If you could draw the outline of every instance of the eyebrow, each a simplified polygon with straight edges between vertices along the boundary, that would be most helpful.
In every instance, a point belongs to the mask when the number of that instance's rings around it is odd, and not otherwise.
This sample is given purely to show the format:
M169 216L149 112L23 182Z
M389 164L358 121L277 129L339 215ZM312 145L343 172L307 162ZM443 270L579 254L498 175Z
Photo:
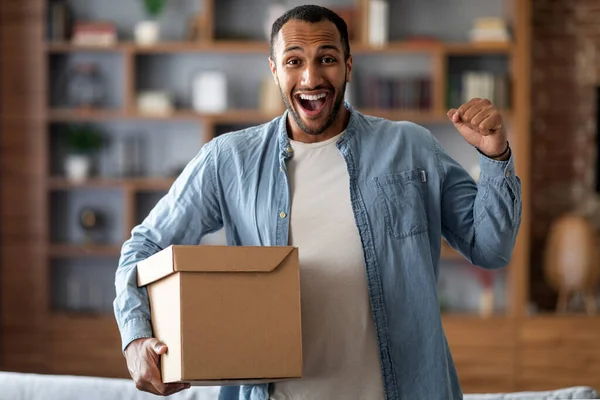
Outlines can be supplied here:
M338 52L341 52L339 48L337 46L330 44L326 44L321 46L318 48L319 51L324 50L334 50ZM298 50L303 51L302 47L298 45L294 45L289 47L284 50L283 54L293 51Z

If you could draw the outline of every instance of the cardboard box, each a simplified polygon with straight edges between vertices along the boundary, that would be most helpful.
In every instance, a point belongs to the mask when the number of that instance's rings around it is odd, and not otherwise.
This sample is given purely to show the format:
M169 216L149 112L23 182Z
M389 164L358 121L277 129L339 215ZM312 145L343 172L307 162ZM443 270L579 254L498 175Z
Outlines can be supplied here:
M163 382L188 382L195 385L222 385L264 382L302 377L302 343L300 289L298 251L295 247L274 247L186 246L172 245L138 264L138 285L148 287L154 336L168 345L168 352L160 358Z

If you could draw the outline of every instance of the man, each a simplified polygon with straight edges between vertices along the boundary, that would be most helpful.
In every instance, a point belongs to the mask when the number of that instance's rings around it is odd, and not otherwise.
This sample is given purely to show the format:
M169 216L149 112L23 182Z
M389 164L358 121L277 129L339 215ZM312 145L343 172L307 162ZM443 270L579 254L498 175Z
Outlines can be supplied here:
M460 165L449 157L426 129L408 122L394 122L363 115L343 100L346 83L350 80L352 67L346 24L336 14L320 6L301 6L288 11L272 25L270 68L288 110L283 115L264 125L225 135L208 142L124 245L116 279L115 310L129 370L139 389L167 395L187 386L161 383L157 360L167 347L152 336L147 293L136 286L136 263L171 244L197 244L204 235L225 227L228 245L292 245L300 248L304 353L304 378L295 381L221 388L222 399L456 399L463 398L442 325L437 298L437 278L442 236L474 264L487 268L503 267L509 262L521 219L521 186L517 178L503 120L488 100L474 99L447 114L457 129L480 155L481 174L477 185Z

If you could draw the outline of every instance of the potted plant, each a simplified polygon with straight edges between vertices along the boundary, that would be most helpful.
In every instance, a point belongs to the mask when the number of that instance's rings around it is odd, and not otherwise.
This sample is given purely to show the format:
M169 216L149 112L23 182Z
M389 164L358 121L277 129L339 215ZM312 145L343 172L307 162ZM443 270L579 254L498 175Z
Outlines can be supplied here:
M143 45L150 45L155 43L158 41L160 34L160 28L157 20L158 16L162 13L168 0L142 0L147 14L151 18L138 22L134 32L136 43Z
M72 181L79 182L88 178L91 174L94 155L104 146L103 134L97 129L88 125L77 125L75 126L69 126L64 134L64 142L67 152L64 162L65 173L68 179Z

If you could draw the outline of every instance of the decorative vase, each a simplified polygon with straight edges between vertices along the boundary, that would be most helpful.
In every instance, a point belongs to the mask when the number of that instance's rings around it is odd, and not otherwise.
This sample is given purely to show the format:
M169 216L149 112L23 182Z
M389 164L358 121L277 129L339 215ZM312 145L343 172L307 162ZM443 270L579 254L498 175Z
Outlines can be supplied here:
M137 23L134 30L134 34L136 43L140 45L150 45L154 44L159 41L160 32L160 28L158 22L153 20L145 20Z
M596 313L596 301L594 295L594 289L600 278L600 270L597 265L598 253L596 238L596 234L591 224L586 218L576 215L566 215L553 222L548 237L546 245L544 270L547 281L558 293L557 312L562 313L567 312L569 299L572 295L582 294L585 299L585 308L587 313L591 315Z
M88 155L74 154L70 154L66 157L64 166L67 179L73 182L80 182L85 181L89 177L91 168L91 159Z

